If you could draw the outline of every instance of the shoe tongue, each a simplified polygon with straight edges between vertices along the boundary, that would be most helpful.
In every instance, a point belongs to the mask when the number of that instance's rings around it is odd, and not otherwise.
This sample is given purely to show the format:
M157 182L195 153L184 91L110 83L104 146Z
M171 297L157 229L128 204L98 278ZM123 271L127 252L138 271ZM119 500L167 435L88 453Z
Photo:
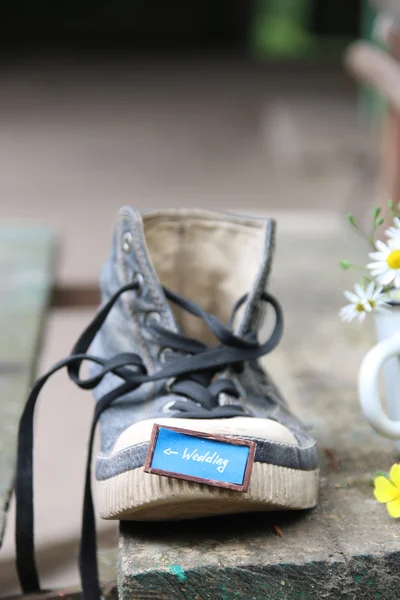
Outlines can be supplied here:
M251 288L250 289L240 317L237 326L233 327L237 335L244 335L252 330L258 330L262 323L265 313L265 303L260 301L262 295L265 291L267 287L275 248L275 234L276 224L273 219L264 220L263 243L258 262L258 269Z
M194 209L173 209L159 212L151 211L142 215L126 206L119 212L120 276L124 283L138 271L143 276L148 293L149 309L161 313L163 325L174 331L180 330L190 337L211 343L215 341L201 320L179 309L171 308L165 298L162 285L185 297L195 301L206 311L217 315L223 322L227 323L234 304L243 294L249 294L235 323L235 331L241 335L258 326L263 313L259 300L266 287L271 265L274 246L275 222Z

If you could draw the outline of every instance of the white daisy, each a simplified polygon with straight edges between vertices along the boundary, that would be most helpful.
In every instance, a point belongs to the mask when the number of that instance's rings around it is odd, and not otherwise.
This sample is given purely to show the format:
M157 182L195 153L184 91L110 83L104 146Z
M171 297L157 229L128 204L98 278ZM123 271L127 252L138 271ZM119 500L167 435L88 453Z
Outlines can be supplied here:
M394 225L388 228L385 232L386 235L389 239L396 240L400 241L400 219L397 217L393 217L393 221Z
M344 293L345 297L351 302L340 310L340 316L344 322L349 322L356 318L361 322L363 322L366 316L366 314L375 310L380 311L388 307L386 295L382 293L382 287L375 287L374 282L370 282L365 289L359 284L355 284L354 288L354 292L346 291Z
M377 279L378 283L384 286L386 285L393 284L395 288L400 288L400 234L398 237L389 239L387 244L379 240L374 243L378 251L370 253L369 257L374 261L367 265L367 266L371 273L371 276Z

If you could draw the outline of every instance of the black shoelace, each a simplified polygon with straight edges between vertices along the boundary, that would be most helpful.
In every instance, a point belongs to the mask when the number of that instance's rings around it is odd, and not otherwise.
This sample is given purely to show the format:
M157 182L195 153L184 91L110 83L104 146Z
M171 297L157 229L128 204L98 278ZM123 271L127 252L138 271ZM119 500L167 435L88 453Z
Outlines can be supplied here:
M114 401L145 383L160 380L167 380L169 390L180 397L171 408L179 416L186 418L207 418L230 417L248 414L240 404L238 391L233 381L227 377L213 380L215 374L229 367L239 369L248 361L253 361L273 350L279 342L283 328L283 318L281 309L275 298L265 292L260 299L274 307L276 320L273 332L266 342L259 344L253 335L241 337L235 335L231 329L233 319L238 309L246 299L246 295L235 304L228 327L224 326L217 317L204 311L195 303L164 288L164 293L168 299L190 313L202 319L220 343L214 348L178 333L167 330L156 324L149 326L151 333L160 343L175 352L173 358L157 373L149 375L140 356L134 353L123 353L107 359L89 355L87 351L113 306L124 292L137 290L138 282L132 282L120 288L99 310L92 321L82 334L67 358L59 362L48 372L36 381L29 395L19 426L17 470L15 489L16 493L16 560L20 583L24 593L39 592L40 586L35 560L34 533L33 460L34 416L35 406L41 390L49 378L60 369L67 368L69 377L82 389L94 389L107 373L114 373L124 382L97 401L91 426L88 447L79 560L79 566L84 600L99 600L101 596L98 576L95 519L91 488L91 467L95 429L100 416ZM95 376L83 380L80 376L80 369L85 360L100 366ZM238 398L237 404L220 406L218 398L221 393Z

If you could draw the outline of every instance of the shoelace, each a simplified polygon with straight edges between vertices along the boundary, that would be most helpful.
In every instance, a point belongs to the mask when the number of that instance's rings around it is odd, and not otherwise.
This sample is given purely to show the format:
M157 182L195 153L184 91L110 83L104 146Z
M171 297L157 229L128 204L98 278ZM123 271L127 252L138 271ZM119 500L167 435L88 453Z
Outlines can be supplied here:
M219 394L223 393L240 397L233 381L227 378L211 381L214 375L228 367L239 368L247 361L253 361L273 350L279 342L283 329L283 316L279 304L274 297L266 293L261 296L261 300L271 305L275 312L275 325L271 335L265 343L259 344L253 336L237 337L230 328L237 310L245 301L248 296L244 296L236 303L227 328L215 315L208 313L195 303L164 288L165 297L188 312L202 319L221 344L213 347L156 325L149 327L153 336L161 343L183 355L176 354L172 360L156 373L149 375L140 356L134 353L123 353L107 359L89 355L87 351L110 311L123 293L137 290L138 282L132 282L120 288L99 310L91 322L81 335L68 357L57 363L33 385L20 421L18 443L17 471L15 487L16 497L16 561L20 583L24 593L41 592L35 559L34 533L33 461L34 411L41 390L49 378L60 369L67 368L69 377L82 389L94 389L107 373L113 373L124 381L96 402L90 430L86 470L81 535L79 554L79 567L84 600L99 600L101 596L98 575L95 518L91 487L91 467L95 429L100 416L114 401L145 383L160 380L170 381L169 388L175 394L188 398L191 402L177 400L171 408L186 418L206 418L229 417L245 414L240 404L219 406L218 401ZM84 379L80 378L80 369L85 360L94 363L100 368L95 376Z

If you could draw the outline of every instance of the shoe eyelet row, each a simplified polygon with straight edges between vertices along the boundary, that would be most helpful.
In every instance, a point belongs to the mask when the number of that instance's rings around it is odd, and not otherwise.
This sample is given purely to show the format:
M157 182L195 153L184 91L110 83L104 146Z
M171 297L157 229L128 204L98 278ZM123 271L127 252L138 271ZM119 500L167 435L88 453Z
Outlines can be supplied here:
M132 247L133 237L131 232L127 231L122 236L121 245L124 252L129 253Z
M176 401L177 400L172 400L168 402L163 406L162 411L164 413L170 412L172 408Z
M121 241L121 246L124 252L127 253L131 252L133 241L133 235L129 230L123 233ZM142 294L143 290L144 283L144 279L142 274L136 271L131 278L131 282L137 283L136 295L140 296ZM128 267L128 274L130 269ZM128 281L129 279L129 273L128 275Z
M148 312L145 318L145 322L146 326L150 326L154 324L160 324L161 322L161 316L159 312L155 311Z
M133 275L132 280L132 282L137 284L137 288L136 288L135 292L137 296L141 296L143 291L144 283L144 279L142 274L138 272L137 272Z
M168 355L174 352L171 348L167 347L166 347L162 349L161 350L159 354L159 359L162 364L166 363Z
M125 279L126 283L135 283L137 288L132 291L137 296L141 296L143 292L144 286L144 279L143 275L139 272L134 271L129 265L125 267Z
M166 392L171 393L172 391L171 387L173 384L176 378L174 377L170 377L166 382L164 387Z

